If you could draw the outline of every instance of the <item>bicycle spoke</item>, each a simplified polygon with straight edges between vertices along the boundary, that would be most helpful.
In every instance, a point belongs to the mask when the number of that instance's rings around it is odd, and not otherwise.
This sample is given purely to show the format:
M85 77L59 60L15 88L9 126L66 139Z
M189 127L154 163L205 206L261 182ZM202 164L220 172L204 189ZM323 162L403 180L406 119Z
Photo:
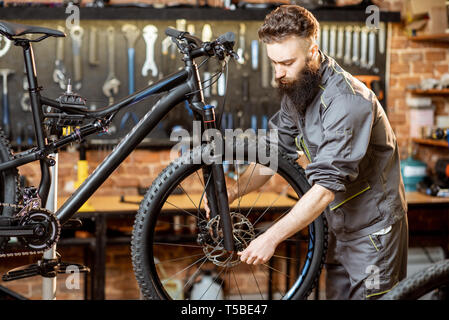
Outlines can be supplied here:
M205 259L197 269L192 275L192 276L189 277L188 281L184 284L183 289L184 290L191 280L194 279L201 269L201 268L207 261L207 259Z
M266 276L269 280L272 285L273 283L274 289L278 290L279 293L282 297L282 299L285 295L285 293L279 289L280 288L276 286L275 281L274 283L270 276L270 275L267 270L261 269L261 270Z
M264 298L263 295L260 289L260 287L257 280L252 267L250 264L249 267L256 283L256 285L263 301Z
M224 268L222 269L216 277L211 283L204 293L203 293L199 299L200 301L206 293L214 283L217 278L223 273L224 269ZM226 263L232 258L233 254L231 254L231 256L227 259L226 259L225 263Z
M158 224L167 224L175 226L186 227L186 228L190 227L190 225L186 225L184 224L171 222L165 221L158 221Z
M202 181L200 176L199 175L198 170L195 171L197 176L200 181L200 182L204 188L204 184L203 181Z
M180 182L179 185L179 186L189 199L190 201L197 210L200 215L204 218L204 220L206 219L201 212L200 208L198 207L196 207L196 205L188 194L182 186Z
M283 272L276 269L266 264L261 264L268 268L281 274L286 276L286 277L290 279L290 276L284 273Z
M191 255L180 258L176 258L167 260L161 261L157 263L154 264L156 265L162 265L162 264L176 261L180 261L186 259L202 255L205 253L198 253L200 254Z
M193 214L189 212L184 209L177 206L173 204L167 200L166 199L166 203L173 206L174 207L184 212L193 217L200 219L201 220L199 221L204 221L206 220L204 216L202 217L205 219L201 219L199 218L201 217L196 216Z
M246 193L246 191L250 181L251 181L251 177L253 176L255 169L257 165L256 163L255 163L250 176L248 179L248 181L244 190L243 195L247 194ZM240 210L240 205L242 197L239 198L238 207L240 213L241 208Z
M198 248L202 248L202 246L198 245L190 245L174 243L155 242L152 243L155 245L163 245L174 246L191 247Z
M234 278L234 280L236 284L239 295L241 299L242 301L243 299L243 297L240 291L240 289L237 282L234 270L232 269L230 270L232 271Z
M166 279L163 280L162 283L166 282L172 279L179 274L185 271L186 270L199 262L204 259L207 259L206 255L205 257L203 257L197 260L188 266L181 270L176 273L170 277Z
M258 218L254 224L255 226L257 223L265 214L274 204L275 203L278 201L282 194L283 193L279 193L278 197L272 202L270 206L266 209L265 210ZM291 184L287 185L290 186L290 185Z

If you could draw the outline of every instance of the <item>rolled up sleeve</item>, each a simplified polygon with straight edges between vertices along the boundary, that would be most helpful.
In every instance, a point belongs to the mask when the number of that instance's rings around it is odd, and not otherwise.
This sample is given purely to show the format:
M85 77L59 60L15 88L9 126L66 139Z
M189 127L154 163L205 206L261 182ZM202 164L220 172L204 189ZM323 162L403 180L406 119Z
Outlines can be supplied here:
M312 163L308 165L305 171L307 179L311 185L318 184L334 192L346 192L346 185L355 181L359 174L359 163L364 157L367 151L370 139L373 122L373 110L371 102L356 95L349 94L336 97L328 106L324 111L322 116L323 134L323 138L322 143L318 146L317 151Z

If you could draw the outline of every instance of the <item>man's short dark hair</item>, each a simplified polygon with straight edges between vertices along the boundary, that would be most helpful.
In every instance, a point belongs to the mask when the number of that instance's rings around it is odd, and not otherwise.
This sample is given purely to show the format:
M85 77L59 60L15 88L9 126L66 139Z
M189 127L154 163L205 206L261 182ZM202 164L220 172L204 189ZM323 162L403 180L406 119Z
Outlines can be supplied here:
M263 24L258 31L259 38L265 43L278 42L289 36L295 35L304 39L317 39L319 31L319 23L310 11L298 5L282 5L270 13L266 16Z

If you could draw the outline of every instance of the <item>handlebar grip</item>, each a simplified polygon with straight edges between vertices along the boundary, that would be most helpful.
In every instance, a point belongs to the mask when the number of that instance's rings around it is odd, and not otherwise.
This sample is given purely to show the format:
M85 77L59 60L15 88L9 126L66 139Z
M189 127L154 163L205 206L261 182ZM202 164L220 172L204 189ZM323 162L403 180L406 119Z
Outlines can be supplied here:
M181 31L171 28L166 28L165 33L166 35L171 37L178 38L182 37L186 32Z
M221 43L229 42L230 43L234 43L235 41L235 34L232 32L228 32L224 34L217 38L217 41Z

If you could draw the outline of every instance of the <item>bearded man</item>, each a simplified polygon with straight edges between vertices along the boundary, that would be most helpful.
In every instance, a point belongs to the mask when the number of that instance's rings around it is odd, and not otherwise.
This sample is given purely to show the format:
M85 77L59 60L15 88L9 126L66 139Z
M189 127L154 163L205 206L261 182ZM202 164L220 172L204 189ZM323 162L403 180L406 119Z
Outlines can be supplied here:
M308 181L312 187L295 205L290 212L250 243L246 249L239 253L241 261L254 265L267 262L273 255L277 246L288 237L305 228L324 212L330 229L326 265L326 295L328 299L375 299L387 292L406 276L408 239L407 208L404 187L400 171L400 159L396 138L384 111L375 94L362 83L340 67L336 61L319 50L317 44L319 24L311 12L297 5L284 5L269 13L259 31L259 37L266 46L268 55L274 65L276 81L282 98L280 110L270 119L269 127L278 131L278 146L294 159L298 158L297 147L301 148L308 161L305 172ZM256 190L271 178L255 169L250 176L245 172L239 182L244 185L251 181L246 193ZM228 192L230 204L241 195L234 185Z

